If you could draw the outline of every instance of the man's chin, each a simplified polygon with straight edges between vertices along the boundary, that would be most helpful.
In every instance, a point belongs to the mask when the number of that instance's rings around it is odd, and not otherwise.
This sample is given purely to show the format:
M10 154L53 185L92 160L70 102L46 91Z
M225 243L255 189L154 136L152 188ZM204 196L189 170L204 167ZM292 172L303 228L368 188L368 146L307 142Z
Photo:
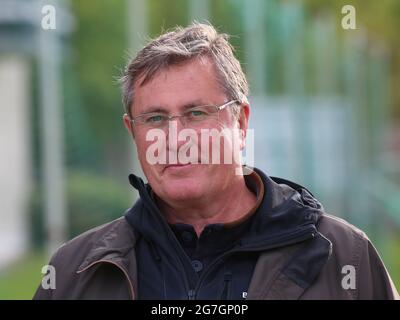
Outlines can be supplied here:
M192 199L196 199L202 196L205 192L204 187L202 187L202 183L198 180L192 177L183 178L179 179L175 178L167 179L163 182L165 190L165 195L170 199L176 201L183 201Z
M176 201L181 201L193 199L197 199L205 194L209 186L209 178L207 175L207 167L199 164L190 164L186 165L167 166L163 168L162 173L157 180L159 186L154 186L155 189L163 190L164 197Z

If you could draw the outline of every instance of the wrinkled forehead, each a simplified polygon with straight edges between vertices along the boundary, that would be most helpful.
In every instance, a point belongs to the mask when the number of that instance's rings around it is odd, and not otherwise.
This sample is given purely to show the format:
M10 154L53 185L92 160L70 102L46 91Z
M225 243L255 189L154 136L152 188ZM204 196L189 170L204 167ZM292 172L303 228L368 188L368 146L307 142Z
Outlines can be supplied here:
M151 78L146 80L144 74L138 79L134 86L135 97L133 103L132 113L136 114L144 112L151 108L154 109L155 107L166 108L176 107L196 103L212 104L224 102L227 98L218 81L214 64L210 59L206 58L200 59L192 59L179 64L171 65L158 70Z

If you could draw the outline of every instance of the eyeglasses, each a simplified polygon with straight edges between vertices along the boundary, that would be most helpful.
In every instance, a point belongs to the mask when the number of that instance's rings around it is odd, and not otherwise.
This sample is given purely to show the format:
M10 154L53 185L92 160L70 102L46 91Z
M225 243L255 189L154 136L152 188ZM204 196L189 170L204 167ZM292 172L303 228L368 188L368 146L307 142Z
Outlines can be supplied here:
M137 126L141 126L149 128L163 128L167 126L170 121L176 118L180 118L183 125L186 126L195 126L200 124L207 123L211 121L219 118L219 112L229 106L231 106L239 102L238 100L231 100L219 106L213 105L198 106L188 109L183 113L179 115L175 115L169 116L163 113L157 112L147 113L136 116L131 118L131 123Z

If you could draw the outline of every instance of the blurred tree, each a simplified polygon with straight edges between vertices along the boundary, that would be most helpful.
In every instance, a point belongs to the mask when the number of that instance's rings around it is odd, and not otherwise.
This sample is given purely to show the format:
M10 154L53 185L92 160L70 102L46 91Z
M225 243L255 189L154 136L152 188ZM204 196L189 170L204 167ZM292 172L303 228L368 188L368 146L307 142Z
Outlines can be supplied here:
M311 14L316 15L326 12L335 13L337 30L339 34L343 35L350 32L358 32L363 29L367 30L371 46L375 46L378 44L384 44L389 51L391 69L390 72L390 86L393 104L392 105L392 115L400 119L400 90L397 89L400 87L400 38L397 31L400 30L400 1L396 0L386 0L382 1L368 0L352 0L351 2L344 0L331 1L305 0L304 3ZM341 20L343 16L340 9L347 4L353 5L356 10L356 18L357 30L343 30L341 26Z
M124 64L124 53L127 47L126 8L126 2L122 0L112 1L104 0L84 1L72 0L72 10L76 16L77 27L71 39L73 49L71 66L77 73L77 80L83 108L86 110L88 130L93 129L93 135L97 141L101 141L102 149L111 154L118 154L118 150L125 147L124 143L115 143L119 141L125 141L126 133L123 127L121 118L123 113L119 86L115 80L121 73L121 69ZM105 161L107 154L97 156L97 162Z
M147 0L148 8L149 33L150 37L154 37L171 28L177 25L181 25L183 26L187 24L188 4L186 0L171 0L167 1L161 0Z

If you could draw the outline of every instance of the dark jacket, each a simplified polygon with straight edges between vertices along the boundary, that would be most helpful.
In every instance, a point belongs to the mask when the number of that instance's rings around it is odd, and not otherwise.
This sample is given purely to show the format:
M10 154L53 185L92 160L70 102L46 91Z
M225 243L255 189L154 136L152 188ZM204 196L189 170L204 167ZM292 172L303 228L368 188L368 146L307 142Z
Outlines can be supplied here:
M134 176L130 176L131 183L139 190L140 198L124 217L89 231L66 243L55 253L50 262L56 269L56 289L43 289L40 285L33 299L135 299L142 296L138 291L138 274L144 282L142 269L148 268L154 276L154 284L159 287L168 286L171 293L165 294L164 298L173 299L206 298L215 299L219 297L230 298L226 293L226 265L237 272L230 273L235 283L247 283L247 299L398 299L396 290L376 250L363 232L341 219L326 214L317 200L303 187L282 179L269 177L257 170L263 181L266 191L260 207L249 222L249 231L236 241L203 272L207 274L198 278L187 272L192 267L189 260L184 258L184 253L176 238L151 197L150 187ZM241 261L250 256L255 265L242 266ZM354 272L355 282L348 281L350 272ZM240 268L244 268L247 278L241 275ZM257 254L256 260L250 253Z

